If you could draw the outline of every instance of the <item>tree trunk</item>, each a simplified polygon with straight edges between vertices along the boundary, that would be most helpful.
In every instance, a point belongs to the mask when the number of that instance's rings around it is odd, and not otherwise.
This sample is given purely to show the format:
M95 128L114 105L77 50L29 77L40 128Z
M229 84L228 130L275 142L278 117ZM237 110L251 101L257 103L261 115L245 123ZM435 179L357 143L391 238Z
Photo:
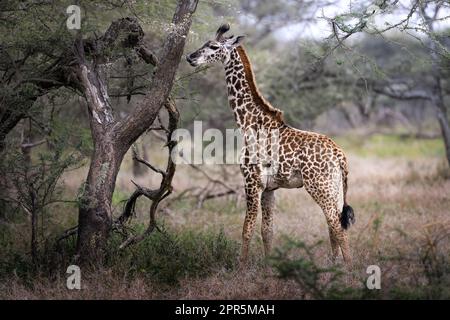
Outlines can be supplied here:
M37 213L34 209L32 212L31 210L31 252L32 262L35 266L36 265L37 261Z
M433 81L430 99L435 109L437 119L441 128L441 132L444 142L448 166L450 167L450 126L448 117L447 108L444 102L442 91L441 78L443 62L440 54L440 46L443 46L436 37L434 33L434 19L427 14L426 9L427 3L422 3L420 7L420 12L428 30L428 34L430 42L430 46L429 50L432 63L432 69ZM435 8L434 17L437 17L441 6L436 5Z
M437 119L439 123L441 131L442 137L444 141L445 150L446 154L447 162L450 168L450 127L448 118L447 109L444 103L442 92L442 88L440 78L441 77L435 76L435 84L434 84L431 96L431 101L435 109Z
M7 108L10 106L3 105L0 109L0 152L3 152L5 145L5 141L8 133L24 118L25 114L23 111L11 110ZM23 109L30 108L34 101L26 105Z
M35 266L37 262L38 249L37 246L38 246L37 241L37 233L38 211L37 206L38 208L37 202L36 204L37 198L34 190L30 186L30 196L31 204L30 208L31 218L31 251L32 261Z
M90 166L79 209L79 222L77 248L77 256L81 257L83 261L95 261L100 263L103 259L104 247L110 231L112 223L111 204L117 176L123 156L123 152L116 150L112 137L107 137L98 141L95 145L95 149Z
M84 187L79 208L79 221L76 258L82 263L97 262L101 264L103 260L104 246L112 225L111 205L117 174L124 154L118 151L116 142L111 131L114 120L105 82L101 75L100 67L95 61L89 62L85 56L83 39L78 38L73 49L78 62L74 70L80 87L86 98L89 114L89 119L94 146L94 150L91 160L89 172Z

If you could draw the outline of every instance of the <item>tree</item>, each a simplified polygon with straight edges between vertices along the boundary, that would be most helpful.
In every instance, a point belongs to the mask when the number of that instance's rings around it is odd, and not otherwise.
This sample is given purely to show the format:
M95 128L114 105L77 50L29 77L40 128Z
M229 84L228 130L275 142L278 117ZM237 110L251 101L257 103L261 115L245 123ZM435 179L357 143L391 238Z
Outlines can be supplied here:
M146 48L140 45L144 33L135 19L121 19L111 26L102 38L94 42L94 49L87 57L85 47L86 41L78 37L74 47L76 62L73 68L81 90L85 95L89 110L89 118L94 144L94 150L87 179L84 188L79 211L79 221L77 247L77 255L83 262L101 257L103 248L110 232L112 224L111 203L117 175L121 163L126 152L131 146L147 129L154 121L159 111L168 99L187 36L197 4L198 0L179 0L172 21L172 27L163 44L162 54L153 77L151 85L144 98L128 116L120 120L114 117L103 77L100 72L101 61L106 57L102 48L108 47L107 43L112 39L110 34L117 34L124 29L131 32L128 38L137 49L143 57L152 56Z
M300 23L305 25L316 20L316 14L325 7L333 5L337 1L331 0L281 0L277 1L267 0L239 0L240 6L249 18L252 28L249 28L252 33L248 40L254 45L271 35L282 28L292 26Z
M58 6L59 1L55 1L52 5L45 1L33 1L23 2L8 0L0 3L0 105L0 152L4 150L6 136L22 119L28 116L30 110L38 98L43 96L51 90L68 84L61 64L57 62L62 56L63 51L69 44L69 34L61 25L61 21L65 21L64 10L57 11L53 8ZM51 12L53 18L45 22L39 19L45 16Z
M338 15L328 19L332 28L332 33L329 39L335 41L323 58L327 57L338 48L342 48L348 52L353 51L343 42L354 34L363 33L373 36L381 36L385 41L389 41L389 32L398 31L409 36L423 46L428 53L428 60L431 65L431 71L424 76L417 79L402 78L397 75L393 77L386 77L382 79L376 79L364 76L357 85L394 99L404 100L419 99L427 100L433 105L440 128L445 147L447 162L450 167L450 128L447 107L444 101L444 94L443 85L445 81L442 76L447 67L450 60L450 51L443 41L444 37L435 30L434 23L450 19L450 4L446 1L411 0L407 6L397 1L385 1L371 1L360 3L358 7L348 13ZM395 11L399 17L397 23L386 22L381 28L374 23L376 16L387 15Z
M22 143L21 148L11 150L2 157L0 164L0 173L2 177L0 180L0 203L2 203L2 210L16 212L21 209L30 220L30 250L33 263L36 264L39 250L38 242L38 219L44 215L48 206L54 203L62 201L60 198L58 183L62 175L66 169L79 165L82 158L78 149L68 151L68 135L64 134L54 135L46 139L52 144L52 149L38 152L36 161L32 161L30 155L30 149L38 146L40 142L34 143L28 142Z
M450 127L447 107L444 101L442 83L442 69L445 67L445 61L450 62L450 52L437 37L434 27L435 22L437 21L440 10L447 5L447 9L450 8L449 4L444 1L437 1L434 5L429 2L419 1L420 13L424 23L424 32L428 35L429 43L428 51L431 58L432 68L432 80L428 95L430 100L435 108L436 116L440 126L442 135L444 141L447 160L450 167Z
M0 4L1 24L2 32L0 50L0 78L2 89L0 95L0 146L3 151L6 135L25 117L35 121L30 111L38 99L44 97L56 88L69 87L74 96L80 95L85 98L88 111L88 119L93 142L93 148L88 176L83 186L79 206L79 221L77 247L77 256L84 261L101 256L102 248L110 232L112 223L111 204L117 174L124 155L130 147L150 126L169 97L198 0L164 1L167 6L143 1L78 1L79 5L86 14L80 31L69 32L65 26L67 4L63 1L27 1L23 2L5 1ZM165 16L167 11L161 12L163 8L176 7L171 23L167 24L169 31L157 55L152 52L144 39L144 31L135 16L115 20L100 37L99 32L117 11L131 16L142 12L146 19L158 14L159 20ZM146 94L136 107L119 120L112 106L111 96L119 97L126 96L128 101L136 94ZM107 70L109 65L125 61L127 72L122 85L112 88ZM144 74L133 69L133 61L135 57L154 67ZM147 78L144 84L135 81L138 75ZM159 36L153 33L155 39Z

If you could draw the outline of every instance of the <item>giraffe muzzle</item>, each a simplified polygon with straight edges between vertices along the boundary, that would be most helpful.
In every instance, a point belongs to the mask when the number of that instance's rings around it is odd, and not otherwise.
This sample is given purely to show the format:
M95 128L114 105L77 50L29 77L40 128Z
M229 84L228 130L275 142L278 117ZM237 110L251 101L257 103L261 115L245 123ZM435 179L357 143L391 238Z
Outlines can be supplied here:
M186 58L187 61L191 66L196 67L198 65L194 59L193 57L192 59L192 55L187 55Z

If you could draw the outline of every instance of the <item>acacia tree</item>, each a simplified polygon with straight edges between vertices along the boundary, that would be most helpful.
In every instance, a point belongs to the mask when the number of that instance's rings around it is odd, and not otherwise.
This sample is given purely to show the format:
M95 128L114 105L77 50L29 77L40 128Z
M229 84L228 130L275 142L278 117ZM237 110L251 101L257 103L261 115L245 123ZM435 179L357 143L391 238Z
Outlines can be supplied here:
M79 202L79 219L77 249L77 256L86 261L98 256L109 234L112 225L111 202L118 170L125 154L138 137L148 129L167 100L172 88L175 76L198 0L186 0L168 1L169 7L175 2L175 11L166 36L157 57L144 42L144 32L136 17L123 18L113 22L102 36L92 31L103 28L109 12L119 10L135 14L135 5L141 10L156 5L152 3L129 1L80 1L79 4L85 13L94 13L97 19L82 22L82 30L70 34L65 26L67 2L63 1L26 1L22 3L8 0L0 3L1 26L0 47L0 82L2 89L0 93L0 146L3 150L5 138L22 118L34 118L30 111L37 99L60 87L69 87L75 95L84 96L88 109L88 119L93 142L93 148L89 171ZM136 88L126 86L117 93L108 92L108 75L104 72L108 65L129 58L128 53L152 65L145 77L151 77L150 85L140 86L138 92L146 94L136 107L124 118L119 119L112 108L111 96L134 96ZM134 75L130 73L129 78L134 80Z
M59 61L69 44L69 34L65 28L61 26L61 21L65 21L63 6L58 10L59 1L22 1L6 0L0 2L0 135L0 152L4 150L6 135L23 119L30 116L30 110L38 99L52 90L69 84ZM46 19L47 15L51 15L53 19Z
M76 61L72 68L75 73L80 89L85 95L89 111L89 120L93 138L94 148L88 175L80 202L77 248L77 255L83 261L101 257L103 247L112 227L111 201L119 168L125 154L131 146L150 126L154 121L158 113L169 97L176 71L182 55L186 39L192 20L192 16L196 9L198 0L179 0L172 20L171 29L164 42L160 58L156 58L142 43L143 32L136 19L122 19L109 29L102 38L96 40L91 48L88 41L78 38L74 47ZM100 71L102 62L108 60L106 55L108 44L124 29L130 32L123 45L132 45L144 59L155 62L159 61L153 76L151 85L143 99L129 115L122 119L117 119L113 113L104 79Z
M447 107L444 101L444 97L442 85L442 71L445 65L450 62L450 52L436 36L434 25L438 18L439 13L442 8L450 9L449 2L437 1L432 8L430 3L421 1L419 4L420 10L420 16L423 18L424 30L429 37L429 45L428 50L431 58L432 66L432 82L429 91L429 98L435 109L437 119L440 125L441 131L445 145L446 154L448 163L450 167L450 125L449 123Z
M0 179L0 202L8 203L9 205L2 208L5 212L23 210L30 219L30 250L33 263L38 262L38 251L39 247L38 230L39 216L41 219L41 227L44 228L43 216L45 215L47 207L57 202L63 201L59 192L60 190L58 183L64 171L80 163L80 153L76 150L68 154L64 153L68 137L62 135L53 138L51 151L39 152L37 161L30 161L28 150L25 152L22 150L32 148L39 145L36 143L32 143L22 144L21 151L17 150L13 150L4 155L0 164L0 174L8 179Z
M353 35L361 32L375 36L382 36L383 39L387 39L387 33L396 30L412 38L425 47L428 53L428 61L432 66L425 78L415 79L403 79L396 77L381 80L375 79L365 79L359 84L371 89L378 94L401 100L422 99L430 102L434 109L440 127L445 149L447 162L450 167L450 125L448 115L448 109L444 99L445 92L443 88L448 85L443 77L444 72L448 70L448 65L450 61L450 51L444 42L444 38L434 27L436 23L450 19L450 4L444 0L433 1L425 0L411 0L407 5L396 1L383 0L374 2L370 1L362 3L358 11L342 14L328 19L332 27L332 37L337 43L331 50L341 47L348 49L343 42ZM382 29L372 23L377 15L389 14L395 11L400 17L398 21L393 23L386 22Z

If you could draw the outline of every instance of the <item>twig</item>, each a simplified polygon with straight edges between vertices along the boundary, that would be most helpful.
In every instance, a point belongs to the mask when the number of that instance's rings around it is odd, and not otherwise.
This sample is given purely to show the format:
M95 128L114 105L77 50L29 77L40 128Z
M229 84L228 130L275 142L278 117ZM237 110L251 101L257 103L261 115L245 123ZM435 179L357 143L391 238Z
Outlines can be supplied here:
M150 163L144 159L138 156L137 148L133 144L132 151L132 158L133 160L143 164L155 172L159 173L160 174L164 177L166 173L160 169L159 169L155 167ZM133 183L136 185L134 182Z

